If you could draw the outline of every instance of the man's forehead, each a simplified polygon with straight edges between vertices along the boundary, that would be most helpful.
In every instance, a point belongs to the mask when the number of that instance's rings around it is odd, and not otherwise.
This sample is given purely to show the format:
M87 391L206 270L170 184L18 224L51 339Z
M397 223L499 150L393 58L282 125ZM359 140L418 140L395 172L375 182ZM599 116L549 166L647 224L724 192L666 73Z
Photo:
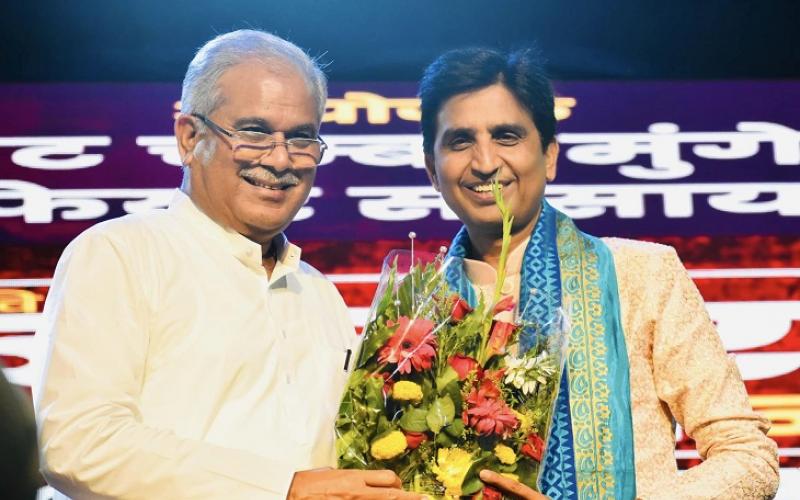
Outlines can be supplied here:
M217 86L219 109L224 112L233 112L240 116L260 116L266 119L275 112L299 114L307 121L317 121L317 103L308 83L302 74L294 67L268 67L263 63L246 61L231 68L219 78Z
M309 85L297 69L287 66L268 67L264 63L253 61L245 61L226 70L219 78L217 84L219 92L229 99L241 95L287 92L292 89L307 91L308 96L311 100Z
M502 127L508 125L524 126L528 127L534 124L533 116L505 86L499 85L493 85L472 91L454 95L443 103L437 114L437 128L471 128L478 127L482 129Z

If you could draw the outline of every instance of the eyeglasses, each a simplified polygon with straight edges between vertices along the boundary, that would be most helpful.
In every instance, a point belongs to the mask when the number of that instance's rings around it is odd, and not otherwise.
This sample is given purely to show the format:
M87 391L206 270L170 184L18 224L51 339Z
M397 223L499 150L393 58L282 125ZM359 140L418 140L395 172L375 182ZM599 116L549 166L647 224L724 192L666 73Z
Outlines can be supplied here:
M246 130L227 130L204 115L194 113L190 115L197 118L218 133L232 139L232 149L235 160L257 164L265 157L270 155L277 145L281 144L285 146L291 163L294 167L305 168L318 166L327 147L324 141L320 138L308 138L296 137L290 138L285 141L276 141L273 135L262 132Z

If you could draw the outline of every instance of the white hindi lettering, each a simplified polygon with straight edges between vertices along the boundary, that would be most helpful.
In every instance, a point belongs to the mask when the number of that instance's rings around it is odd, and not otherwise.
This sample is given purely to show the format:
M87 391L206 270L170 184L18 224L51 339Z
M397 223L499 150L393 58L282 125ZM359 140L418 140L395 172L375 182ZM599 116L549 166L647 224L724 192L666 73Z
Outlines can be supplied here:
M296 221L300 221L305 220L310 218L314 215L315 211L313 207L303 205L298 212L293 220ZM323 190L319 187L314 186L311 190L309 195L309 199L314 198L320 198L323 194ZM306 203L309 201L307 199Z
M89 168L99 165L104 159L103 154L88 154L84 152L87 147L102 147L111 145L111 138L107 136L35 136L33 137L0 137L0 147L18 148L11 154L11 161L18 166L35 169L46 170L71 170Z
M372 186L368 187L347 187L346 196L353 198L362 198L358 203L359 213L368 219L386 221L405 221L422 219L430 215L433 210L439 210L442 220L457 220L456 216L446 205L438 193L432 186Z
M645 217L645 196L661 197L663 205L663 215L667 218L687 218L694 215L696 198L703 195L709 207L721 212L737 214L764 214L773 213L785 217L800 217L800 183L701 183L684 184L547 185L546 195L551 204L576 220L602 216L611 208L615 217L622 219L639 219ZM89 220L103 218L109 211L108 200L122 200L122 209L128 214L167 206L174 188L92 189L49 189L34 183L20 180L0 180L0 200L5 202L0 208L0 218L22 217L26 223L49 223L53 221L55 211L59 209L62 220ZM396 221L418 220L429 216L435 209L443 220L457 220L455 214L449 209L436 191L431 186L351 186L346 189L346 196L360 199L358 203L360 215L373 220ZM314 216L314 207L303 206L295 218L296 222ZM313 187L309 199L322 197L322 188Z
M689 177L694 171L695 165L681 158L680 144L695 144L692 149L695 155L702 158L722 160L748 158L757 154L761 143L771 143L773 147L773 157L776 165L800 165L800 132L780 124L765 122L739 122L735 132L681 132L677 124L666 122L652 123L646 133L562 133L557 136L560 144L569 145L565 156L574 163L593 165L619 165L618 172L626 177L648 180L663 180ZM629 163L638 155L651 155L651 167Z
M574 163L590 165L618 165L618 171L626 177L645 180L668 180L688 177L696 170L693 164L681 158L681 144L695 144L691 150L697 157L714 160L744 159L758 154L761 143L772 143L774 160L776 165L800 165L800 133L783 125L766 122L740 122L734 132L681 132L675 123L653 123L645 133L562 133L558 135L558 142L565 146L567 158ZM345 157L358 164L379 167L395 167L410 166L424 169L424 154L422 150L422 137L418 134L331 134L322 136L329 147L320 164L326 165ZM181 164L174 137L170 136L138 136L135 144L146 148L148 153L160 157L164 163L176 166ZM651 166L631 164L638 155L650 155Z
M800 132L780 124L768 122L741 122L737 124L737 130L743 133L751 134L759 139L759 142L769 142L773 144L773 154L774 160L777 165L800 165Z
M559 144L576 144L566 151L567 158L576 163L596 165L617 165L632 161L640 154L649 154L652 159L652 169L639 165L621 165L618 170L623 175L639 179L657 180L687 177L694 172L694 166L680 158L680 142L677 125L670 123L653 123L648 129L649 133L563 133L558 135Z
M754 183L750 184L731 184L738 187L724 193L712 194L708 197L708 204L712 207L723 212L746 214L765 213L771 213L775 212L783 216L800 216L800 183ZM758 200L764 195L768 195L770 199Z
M667 218L688 218L694 216L696 197L705 197L708 206L718 211L736 214L773 213L786 217L800 216L800 183L700 183L696 184L673 184L547 185L546 196L551 204L574 219L587 219L602 216L611 208L615 217L622 219L640 219L645 217L645 196L661 197L663 206L663 216ZM432 187L424 186L374 186L370 187L349 187L346 191L347 196L360 199L358 207L362 216L373 220L396 221L418 220L427 217L434 210L439 210L442 220L456 220L455 216Z
M327 135L323 137L329 148L322 160L322 165L331 163L338 157L349 157L353 162L365 165L383 167L410 166L417 168L424 168L424 155L422 149L422 137L418 134L369 134L361 135Z
M174 136L138 136L136 139L136 144L146 148L148 154L156 156L160 156L163 162L169 165L176 166L181 166L182 164L178 150L176 140Z
M546 198L557 208L574 219L583 219L597 217L606 213L607 209L613 208L616 217L624 219L645 217L645 195L660 196L663 201L664 216L668 218L688 218L694 214L694 196L707 194L707 202L710 207L722 212L742 214L765 213L776 213L782 216L800 216L800 183L700 183L696 184L641 184L567 185L551 184L546 187ZM766 200L758 200L763 197L770 197Z
M577 219L593 218L604 215L609 208L613 208L616 217L624 219L636 219L645 217L645 195L660 195L663 199L664 215L669 218L690 218L694 212L693 204L694 184L653 184L581 185L567 185L551 184L546 187L546 197L551 204L571 217Z
M61 209L60 216L63 220L93 220L102 218L109 213L108 200L123 200L121 205L124 213L134 213L166 207L174 194L175 188L90 189L49 189L34 183L20 180L0 180L0 201L19 201L18 205L9 207L7 202L0 207L0 218L22 217L25 222L32 224L51 223L54 219L54 212ZM314 215L313 207L303 206L299 211L294 220L306 220ZM321 188L313 187L308 198L320 198L323 192Z
M349 91L344 93L343 98L329 98L326 103L326 110L322 122L333 122L344 125L355 124L358 120L358 109L365 109L368 123L373 124L388 124L391 119L390 110L394 108L398 117L407 121L419 121L421 116L420 109L420 100L416 98L388 98L375 93L360 91Z
M326 110L323 116L322 122L332 122L342 125L352 125L359 121L359 110L365 110L367 123L381 125L390 123L392 119L391 110L394 110L397 117L406 121L419 122L421 119L420 98L390 98L375 93L363 91L346 91L341 98L329 98L326 103ZM576 98L560 96L555 98L554 112L557 120L563 120L569 117L577 103Z
M21 216L26 223L52 223L54 210L60 210L61 218L65 220L92 220L101 218L108 213L109 207L105 200L112 199L141 200L124 202L123 206L130 214L134 211L166 206L173 190L168 189L49 189L34 183L18 180L0 180L0 200L19 200L21 205L13 207L0 207L0 218Z

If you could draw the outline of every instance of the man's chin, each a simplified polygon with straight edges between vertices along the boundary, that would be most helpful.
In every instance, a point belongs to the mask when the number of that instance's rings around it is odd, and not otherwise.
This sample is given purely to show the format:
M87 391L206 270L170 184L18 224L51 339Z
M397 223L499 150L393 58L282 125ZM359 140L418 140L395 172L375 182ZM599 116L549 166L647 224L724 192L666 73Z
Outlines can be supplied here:
M501 238L502 234L502 221L498 214L497 219L484 218L478 219L462 219L470 234L491 235L496 235Z
M290 224L296 213L271 213L267 216L261 211L254 213L250 213L240 219L241 223L241 228L240 233L252 240L262 244L267 243L275 236L284 231Z

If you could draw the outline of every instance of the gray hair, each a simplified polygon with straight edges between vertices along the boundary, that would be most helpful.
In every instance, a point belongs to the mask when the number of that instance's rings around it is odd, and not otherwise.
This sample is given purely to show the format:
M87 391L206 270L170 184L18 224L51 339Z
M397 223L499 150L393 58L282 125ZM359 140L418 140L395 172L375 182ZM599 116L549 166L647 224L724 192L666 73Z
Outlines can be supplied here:
M186 114L195 113L207 115L211 113L221 104L222 100L217 84L220 77L230 68L246 61L253 60L260 61L268 67L284 67L288 64L294 67L304 76L310 92L315 99L320 120L324 112L327 95L327 79L318 64L296 45L272 34L263 31L248 29L242 29L217 36L201 47L188 66L182 85L181 112Z

